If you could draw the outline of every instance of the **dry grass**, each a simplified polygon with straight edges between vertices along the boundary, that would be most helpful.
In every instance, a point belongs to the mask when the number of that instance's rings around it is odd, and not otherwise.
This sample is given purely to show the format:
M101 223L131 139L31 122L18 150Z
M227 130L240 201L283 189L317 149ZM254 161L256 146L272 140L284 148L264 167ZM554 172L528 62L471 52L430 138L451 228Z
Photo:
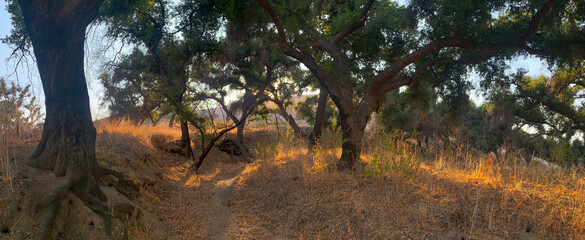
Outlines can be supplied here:
M22 155L23 151L30 147L33 142L40 137L37 132L27 132L20 135L19 137L14 129L0 129L0 185L11 189L17 176L22 167L14 159Z
M180 138L181 132L175 128L171 128L164 126L160 126L165 124L160 124L156 126L137 126L127 119L122 119L120 120L106 120L94 123L98 134L103 133L114 133L122 135L131 136L135 138L143 145L152 147L150 140L152 136L159 135L166 136L174 138Z
M176 154L167 153L153 147L150 140L155 134L177 139L181 135L178 128L134 126L127 121L96 123L98 134L96 152L101 165L122 172L140 186L140 197L134 201L141 210L126 221L127 236L132 239L424 239L453 230L464 233L468 239L516 239L529 227L543 239L585 239L585 184L584 169L560 170L546 170L495 161L487 162L487 156L463 147L442 149L431 147L424 152L399 135L369 134L362 162L356 171L338 171L333 167L340 154L340 135L338 131L327 131L321 146L309 151L306 141L297 139L281 124L279 136L274 125L250 124L246 130L246 144L257 158L250 164L238 162L238 158L214 149L198 173L182 185L181 181L192 161ZM0 141L2 188L18 177L19 170L10 160L16 153L31 149L35 145L4 134ZM7 226L13 229L21 215L14 207L26 206L34 199L25 199L26 204L12 201L5 196L17 196L5 190L0 197L0 213L16 212Z
M585 232L585 176L582 168L549 170L523 166L507 162L491 162L487 156L469 154L467 150L458 150L467 156L461 161L454 161L449 156L441 155L434 161L426 161L419 166L434 179L438 179L442 181L431 181L420 179L421 183L439 189L446 188L439 184L435 186L431 183L438 183L448 181L460 185L472 185L475 192L467 192L467 196L477 195L472 199L470 221L471 223L470 234L474 233L474 222L487 222L488 229L501 229L494 228L494 224L504 219L498 219L499 214L514 213L522 216L544 236L548 238L583 239Z
M103 164L125 173L142 186L139 204L170 227L164 238L179 239L239 239L423 239L452 230L462 232L470 239L515 239L529 227L543 239L585 239L585 180L582 169L545 171L496 161L487 164L485 156L466 148L430 149L431 154L422 152L400 136L370 134L361 166L356 171L337 172L333 166L341 152L339 132L326 132L322 145L309 151L306 141L297 139L280 124L281 134L277 136L273 125L249 125L246 130L246 143L256 156L255 162L250 164L239 163L235 157L214 150L196 176L191 177L184 185L179 184L190 162L179 156L161 152L151 146L149 139L154 135L164 135L174 138L180 137L180 130L163 127L136 127L127 122L98 124L98 156ZM133 225L130 237L135 239L154 238L152 227ZM233 180L233 185L227 200L218 199L218 187Z
M451 229L465 233L471 239L515 239L529 227L544 239L585 239L585 180L582 170L569 170L547 171L497 162L489 164L485 162L486 158L463 148L442 151L437 154L423 154L407 141L396 136L378 135L368 140L369 145L363 159L363 167L353 172L338 172L331 167L340 153L339 142L330 141L317 148L314 155L307 154L306 143L288 138L284 134L276 145L264 145L257 161L243 170L233 197L233 223L227 230L230 237L267 239L278 238L319 238L328 239L367 238L400 239L405 238L424 239Z

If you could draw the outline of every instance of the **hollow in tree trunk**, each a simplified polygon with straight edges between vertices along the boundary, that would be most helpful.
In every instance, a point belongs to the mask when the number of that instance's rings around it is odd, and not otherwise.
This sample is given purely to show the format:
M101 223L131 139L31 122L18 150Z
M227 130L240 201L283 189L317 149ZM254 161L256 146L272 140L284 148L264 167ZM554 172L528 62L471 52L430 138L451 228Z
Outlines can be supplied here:
M102 174L112 174L122 178L119 183L129 183L119 173L99 167L96 159L95 150L96 130L92 122L88 94L84 72L84 44L86 27L95 18L102 0L87 1L77 0L67 1L65 5L63 1L29 0L20 0L19 3L23 12L24 21L32 43L45 95L46 115L40 142L30 159L29 164L38 168L51 170L58 176L64 176L65 180L38 202L39 209L48 208L45 216L41 221L41 239L52 238L51 231L54 219L57 213L59 201L66 192L70 190L93 210L102 216L108 224L110 214L105 203L107 199L98 186L97 181Z

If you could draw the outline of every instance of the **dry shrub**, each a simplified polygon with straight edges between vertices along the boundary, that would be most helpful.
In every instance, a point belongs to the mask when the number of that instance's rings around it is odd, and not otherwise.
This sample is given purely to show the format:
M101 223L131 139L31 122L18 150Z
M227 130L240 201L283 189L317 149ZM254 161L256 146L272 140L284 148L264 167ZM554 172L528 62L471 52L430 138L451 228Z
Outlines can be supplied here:
M18 164L17 158L26 158L26 151L34 147L38 143L38 139L40 139L40 130L35 128L33 129L22 129L18 132L16 129L6 128L0 128L0 185L12 187L15 179L18 178L18 174L22 171L24 164Z
M14 139L18 137L14 134L11 134L11 132L4 129L0 129L0 176L2 181L2 185L11 187L14 179L16 175L16 163L17 162L13 161L14 157L14 153L16 149L15 143Z

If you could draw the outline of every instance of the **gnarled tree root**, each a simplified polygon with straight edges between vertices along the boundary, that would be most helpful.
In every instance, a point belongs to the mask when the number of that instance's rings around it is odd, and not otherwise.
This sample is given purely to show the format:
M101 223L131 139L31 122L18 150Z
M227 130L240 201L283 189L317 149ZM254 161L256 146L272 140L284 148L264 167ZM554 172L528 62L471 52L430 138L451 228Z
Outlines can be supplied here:
M109 174L119 179L116 190L130 199L137 199L139 192L139 188L137 184L125 178L123 174L119 172L97 166L92 176L86 179L81 176L80 171L68 170L63 182L48 193L37 204L35 208L37 212L46 208L46 212L41 220L40 227L41 232L40 239L50 239L54 221L57 215L58 207L60 202L68 191L70 191L83 202L90 209L104 219L105 228L108 235L111 235L111 218L116 217L122 220L126 217L128 213L133 213L134 207L130 204L121 203L120 206L114 206L110 209L107 203L107 198L98 185L97 180L104 175Z
M125 178L123 174L114 170L106 168L99 167L98 171L98 175L96 179L100 178L104 175L109 174L117 178L119 181L116 187L116 190L122 194L130 199L135 199L138 197L139 193L139 186L130 180Z

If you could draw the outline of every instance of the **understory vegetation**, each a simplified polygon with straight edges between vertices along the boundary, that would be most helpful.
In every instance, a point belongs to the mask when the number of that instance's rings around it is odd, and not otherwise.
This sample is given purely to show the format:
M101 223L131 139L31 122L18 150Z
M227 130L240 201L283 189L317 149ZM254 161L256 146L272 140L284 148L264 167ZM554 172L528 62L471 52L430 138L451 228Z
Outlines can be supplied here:
M423 150L400 132L389 133L369 131L365 139L369 142L356 171L338 170L335 165L341 153L340 132L328 127L319 146L308 150L308 141L294 135L290 128L281 128L277 136L275 122L248 125L248 140L253 146L254 162L247 163L241 158L215 149L210 153L208 161L196 175L186 175L190 164L179 155L160 149L152 139L159 138L180 139L180 129L163 126L136 126L127 120L98 122L97 155L100 163L124 174L142 187L136 205L142 213L126 220L126 236L135 239L150 239L237 238L402 238L406 237L425 239L454 230L462 233L469 239L516 239L528 231L543 239L581 239L585 233L585 179L584 168L558 169L547 169L516 164L512 161L491 161L488 155L464 145L446 147L436 143ZM17 238L31 229L26 227L31 220L26 210L17 222L3 221L4 236ZM27 184L25 165L21 165L11 188L5 188L0 207L6 213L12 213L6 206L15 196L6 195L5 191L18 192ZM70 228L59 228L60 236L79 236Z

